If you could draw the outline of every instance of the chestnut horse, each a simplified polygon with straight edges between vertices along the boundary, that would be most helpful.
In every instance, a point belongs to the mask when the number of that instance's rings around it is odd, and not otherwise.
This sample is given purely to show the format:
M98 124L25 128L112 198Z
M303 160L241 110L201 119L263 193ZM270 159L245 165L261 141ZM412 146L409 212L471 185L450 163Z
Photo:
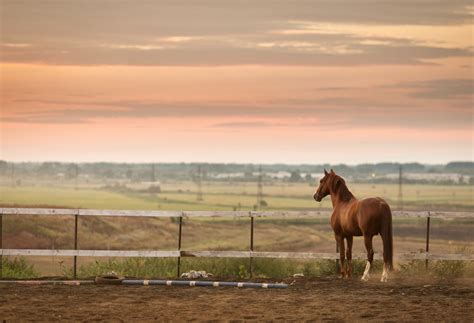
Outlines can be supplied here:
M367 250L367 264L361 280L367 281L374 254L372 243L372 237L380 233L383 243L383 257L384 263L381 281L385 283L388 279L388 271L392 269L393 263L392 217L390 207L383 199L378 197L365 199L358 201L349 190L345 183L344 179L339 176L331 169L329 173L324 169L324 177L320 180L320 184L313 198L319 202L327 195L331 196L333 207L333 212L331 218L331 225L335 233L335 238L339 247L341 266L341 276L345 278L350 277L352 273L352 250L353 236L363 236L366 250ZM347 239L347 250L345 253L344 239ZM345 262L345 255L347 258L347 265Z

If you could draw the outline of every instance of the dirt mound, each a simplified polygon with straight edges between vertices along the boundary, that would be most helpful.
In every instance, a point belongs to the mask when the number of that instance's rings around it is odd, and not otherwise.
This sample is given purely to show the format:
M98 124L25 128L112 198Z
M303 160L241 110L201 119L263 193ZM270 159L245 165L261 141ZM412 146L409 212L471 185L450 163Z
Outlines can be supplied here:
M474 281L436 282L425 280L408 280L396 279L383 284L374 280L364 284L358 280L345 281L336 279L298 279L290 288L283 290L151 286L28 286L0 285L0 319L13 320L126 320L228 320L232 319L245 320L305 320L309 319L355 321L353 320L430 321L472 321L474 317L473 301L474 297Z

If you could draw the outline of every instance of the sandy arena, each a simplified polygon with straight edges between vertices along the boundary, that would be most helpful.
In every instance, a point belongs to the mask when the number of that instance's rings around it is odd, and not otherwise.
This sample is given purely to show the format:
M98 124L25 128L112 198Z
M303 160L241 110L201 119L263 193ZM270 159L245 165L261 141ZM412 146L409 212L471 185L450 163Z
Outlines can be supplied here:
M119 321L142 320L324 320L351 321L355 320L414 321L474 321L474 280L466 280L451 282L432 282L397 278L383 285L374 279L366 284L356 279L348 281L336 279L299 279L287 290L275 290L195 287L135 286L34 286L0 285L0 319L7 320L111 320Z

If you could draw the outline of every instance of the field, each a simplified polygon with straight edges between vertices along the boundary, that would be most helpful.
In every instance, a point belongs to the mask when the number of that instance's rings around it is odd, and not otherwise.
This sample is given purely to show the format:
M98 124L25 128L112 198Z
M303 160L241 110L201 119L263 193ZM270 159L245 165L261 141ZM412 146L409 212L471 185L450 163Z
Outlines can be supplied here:
M255 183L235 183L207 182L202 185L203 201L197 201L196 184L189 182L161 183L161 193L148 193L146 184L115 185L110 183L83 184L78 187L65 185L1 187L0 204L6 206L55 206L76 208L166 210L252 210L255 204L257 189ZM79 221L79 249L97 249L176 250L178 225L171 219L85 218ZM264 218L255 220L255 250L266 251L334 252L335 245L328 219L320 218L271 219ZM73 247L73 221L72 217L5 216L3 222L4 248L36 248L53 249ZM204 218L200 219L186 219L183 228L183 250L249 250L249 220L244 218ZM404 185L403 203L404 209L425 210L459 210L470 211L474 206L472 186ZM314 188L304 183L282 183L271 185L264 185L264 199L268 206L258 208L265 210L305 210L330 208L329 199L325 199L323 203L316 203L312 198ZM471 235L474 224L474 219L460 219L452 220L432 219L430 248L431 252L471 253L474 248ZM394 223L394 235L396 252L418 252L425 248L425 219L395 218ZM42 275L62 275L70 273L71 258L28 257L27 261ZM247 260L235 261L226 265L233 268L223 271L215 260L182 259L184 269L206 269L236 276L249 265ZM397 209L398 185L386 185L351 184L351 188L358 197L382 195ZM277 266L285 270L273 270L271 265L261 266L260 275L272 277L290 275L301 271L305 264ZM98 272L103 266L94 266L96 259L80 258L78 262L84 275ZM162 271L134 269L149 275L175 276L175 260L171 259ZM362 239L356 238L354 242L354 253L365 254ZM374 243L376 253L382 251L380 238L376 237Z
M280 290L152 286L148 287L132 286L125 287L117 286L10 286L0 285L0 319L8 320L32 320L49 321L53 320L88 321L94 320L123 321L158 320L162 321L213 320L223 321L232 320L298 320L364 321L368 320L385 321L435 321L472 322L474 318L474 288L473 281L435 281L424 279L395 279L384 284L373 281L363 283L357 280L348 281L331 278L323 279L286 279L287 283L295 282L288 289Z
M331 260L314 261L277 259L253 259L253 277L249 273L249 259L181 258L181 271L206 270L222 280L284 282L291 284L287 290L267 290L220 288L85 286L22 286L0 285L0 320L110 320L125 321L150 320L339 320L472 321L474 289L474 267L472 262L452 261L431 261L427 270L423 261L397 263L388 284L379 283L381 263L376 260L370 282L364 284L359 280L364 268L364 250L362 238L355 238L354 254L362 254L362 260L354 260L354 277L350 280L336 279L336 263ZM177 210L251 210L255 208L257 190L254 183L203 183L203 201L197 201L196 185L189 182L181 183L161 183L160 193L150 193L144 184L115 185L110 183L81 185L77 188L71 185L1 187L0 204L4 206L37 206L109 209ZM80 217L78 234L79 249L94 249L177 250L178 224L174 219ZM255 223L255 251L335 252L335 246L328 218L256 218ZM73 249L74 218L70 217L46 216L3 216L3 248ZM249 250L250 223L248 218L184 218L182 250ZM176 278L177 259L105 258L78 258L78 278L87 278L113 271L128 277L155 278ZM472 211L474 206L472 186L404 185L403 208L413 210L447 210ZM474 218L431 220L430 252L472 253L474 249L472 237ZM266 206L258 206L258 210L309 210L330 208L329 199L318 205L312 198L314 188L306 184L265 185L263 196ZM44 276L72 277L72 257L30 257L13 259L4 257L4 277L25 278ZM426 219L422 218L395 217L393 222L395 253L415 253L425 250ZM358 197L378 195L387 199L394 209L400 208L397 185L354 184L350 187ZM374 244L376 253L381 253L381 238L375 237ZM304 274L304 278L291 278L296 273Z
M5 204L36 205L58 205L70 207L113 209L140 209L185 210L252 210L256 202L257 187L256 183L240 183L206 182L202 184L203 201L197 201L197 187L195 183L189 182L166 182L160 184L161 193L148 193L144 191L149 187L144 184L130 184L124 186L102 183L80 185L77 189L71 184L53 184L33 186L10 187L6 186L1 187L0 203ZM403 208L413 210L465 210L469 211L474 209L474 197L473 186L439 185L407 185L403 185ZM267 204L266 210L305 210L319 208L331 208L330 199L326 199L321 203L317 203L311 198L316 188L306 183L282 183L265 183L263 190L263 198ZM393 209L399 209L398 185L390 184L371 184L349 183L349 187L356 197L361 198L372 196L381 196L391 204Z

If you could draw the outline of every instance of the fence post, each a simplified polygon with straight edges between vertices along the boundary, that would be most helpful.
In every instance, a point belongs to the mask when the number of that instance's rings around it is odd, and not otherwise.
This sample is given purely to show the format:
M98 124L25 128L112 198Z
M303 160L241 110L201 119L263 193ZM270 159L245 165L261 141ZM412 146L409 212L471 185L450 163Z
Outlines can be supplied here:
M74 250L78 251L78 223L79 209L74 216L75 216L74 235ZM76 279L77 277L77 255L74 256L73 271L73 278Z
M0 249L3 249L3 243L2 243L3 238L2 234L3 228L3 215L4 214L0 213ZM3 250L1 254L0 252L0 278L3 278Z
M425 250L426 252L426 257L428 257L429 250L429 246L430 230L430 211L428 211L427 221L426 234L426 246ZM425 261L425 268L428 269L428 258L426 258Z
M252 215L252 211L249 211L250 221L251 219L250 234L250 252L252 255L252 253L254 249L254 216ZM253 274L253 258L251 254L249 261L249 272L251 278Z
M180 275L180 267L181 253L182 235L182 224L184 212L182 212L180 217L179 218L179 227L178 246L178 250L180 254L179 255L177 261L177 276L179 279Z

